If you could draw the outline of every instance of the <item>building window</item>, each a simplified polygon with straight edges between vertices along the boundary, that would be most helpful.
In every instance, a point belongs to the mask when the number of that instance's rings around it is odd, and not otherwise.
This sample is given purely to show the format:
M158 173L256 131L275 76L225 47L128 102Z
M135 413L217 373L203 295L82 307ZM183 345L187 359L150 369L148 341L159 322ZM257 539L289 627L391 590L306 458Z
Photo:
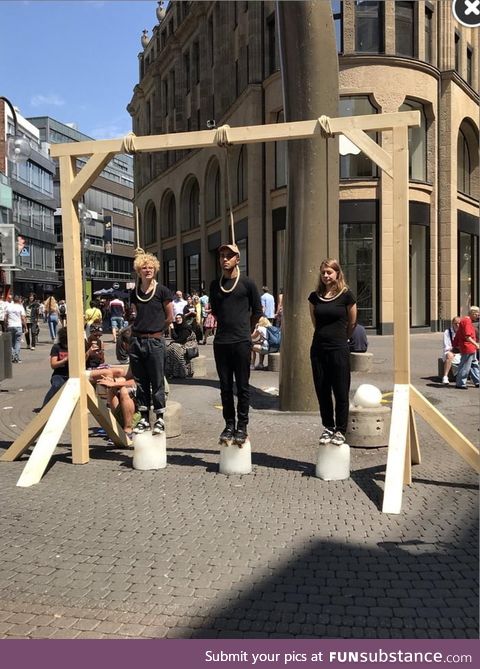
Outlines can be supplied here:
M154 203L150 202L147 206L145 214L145 222L144 239L146 245L152 244L157 241L157 214Z
M338 53L343 53L343 4L342 0L331 0L332 11L334 23L335 35L337 50Z
M164 262L165 272L165 282L167 287L172 291L176 291L177 286L176 271L176 259L171 259Z
M161 213L161 222L162 238L174 237L176 233L176 203L174 194L169 190L163 197Z
M185 257L185 287L188 293L192 294L192 291L199 291L201 286L200 285L200 256L198 253Z
M196 178L191 177L184 190L182 210L182 216L181 227L182 231L190 230L199 227L199 186Z
M399 110L402 111L411 111L413 110L420 111L421 123L420 127L409 127L408 131L409 141L409 179L422 181L426 181L427 144L427 136L426 117L423 104L410 100L403 103Z
M431 63L433 59L433 11L429 7L425 7L425 61Z
M466 53L467 59L467 64L466 62L467 68L467 83L471 86L472 86L473 78L473 71L472 67L473 61L473 50L471 47L467 47L467 55Z
M457 190L465 194L470 195L471 193L471 159L469 147L466 137L463 131L459 130L457 142Z
M213 17L210 17L208 21L208 39L210 55L210 63L213 68L214 65L214 36L213 21Z
M414 58L416 55L415 41L416 42L415 10L414 1L401 1L397 0L395 3L395 35L396 51L397 55Z
M200 80L200 59L199 42L195 41L193 44L193 49L192 53L193 61L193 83L198 84Z
M188 52L184 54L184 72L186 89L187 95L190 91L191 87L191 83L190 60L190 53Z
M355 21L356 51L363 53L384 53L384 2L380 1L364 0L355 0Z
M373 327L377 325L376 307L377 275L377 259L376 255L377 241L377 227L375 222L363 223L353 223L343 224L340 220L340 261L349 285L357 299L358 323L368 327ZM356 204L351 201L350 206Z
M287 141L277 141L275 144L275 188L281 188L287 184ZM282 110L277 113L276 122L279 123L284 123L284 112Z
M357 154L340 155L340 178L344 179L355 178L370 178L378 176L378 172L376 164L367 157L362 151ZM376 109L370 101L369 96L355 96L353 97L341 97L339 105L340 116L352 116L378 113ZM377 141L377 134L374 132L366 132L371 138Z
M279 69L278 64L276 36L275 14L273 13L266 18L267 38L267 74L271 75Z
M206 220L209 221L214 220L220 217L220 201L221 203L220 195L221 185L220 170L218 162L216 160L212 160L207 173L205 194L206 200Z
M429 228L424 225L411 224L409 230L410 237L409 241L410 287L410 323L411 327L416 327L428 325L427 281L428 255L428 234Z
M455 33L455 70L460 73L460 34L456 32Z
M236 183L237 187L236 192L237 195L236 204L238 204L246 200L248 196L248 187L247 183L248 169L247 162L246 147L242 146L239 154L237 166Z
M467 232L459 231L458 236L458 288L459 292L458 301L459 308L458 313L462 315L467 315L471 306L478 304L479 266L479 236Z

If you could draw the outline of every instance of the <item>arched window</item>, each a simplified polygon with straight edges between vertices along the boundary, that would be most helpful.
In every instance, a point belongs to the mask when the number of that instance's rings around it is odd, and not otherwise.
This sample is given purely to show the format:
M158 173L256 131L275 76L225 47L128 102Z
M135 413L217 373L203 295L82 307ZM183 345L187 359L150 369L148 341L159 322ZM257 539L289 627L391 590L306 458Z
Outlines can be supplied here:
M155 205L150 200L147 204L145 211L144 241L144 244L147 246L151 244L156 242L156 210Z
M410 111L414 110L420 112L421 124L419 127L409 127L408 131L409 143L409 178L415 180L426 181L426 177L427 171L426 167L427 159L427 131L426 116L423 103L412 100L407 100L400 106L399 111Z
M199 226L199 187L197 179L192 176L187 180L183 190L182 199L181 222L181 230L185 231L193 229Z
M457 190L468 195L471 193L471 181L470 177L471 171L471 165L470 152L467 140L463 131L460 129L458 134L457 145Z
M210 163L207 171L205 195L206 199L206 220L210 221L220 217L220 206L221 200L220 196L221 190L220 168L217 160L213 159Z
M287 184L287 141L277 141L275 144L275 188L281 188ZM277 123L284 123L284 112L282 110L277 113L276 118Z
M236 183L237 187L236 192L237 196L236 200L236 204L240 203L247 199L248 195L247 174L248 167L247 166L247 156L246 147L242 145L239 155L237 165L237 178Z
M176 232L176 206L175 197L172 191L167 191L164 196L162 201L161 218L162 237L165 238L175 236Z
M346 179L353 178L371 178L377 176L377 167L365 154L352 145L352 151L344 152L340 146L341 153L340 158L340 178ZM377 110L371 102L368 96L353 96L351 97L341 97L339 105L340 117L350 116L372 114L377 113ZM377 134L374 132L366 132L371 138L377 141ZM348 142L344 144L348 150Z

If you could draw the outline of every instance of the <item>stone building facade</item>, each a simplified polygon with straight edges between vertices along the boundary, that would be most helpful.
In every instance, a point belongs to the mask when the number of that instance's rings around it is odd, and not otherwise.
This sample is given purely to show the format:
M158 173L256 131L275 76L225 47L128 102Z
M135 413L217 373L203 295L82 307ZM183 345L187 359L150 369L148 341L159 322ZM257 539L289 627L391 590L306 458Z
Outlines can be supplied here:
M479 245L478 212L480 184L479 169L479 30L464 27L453 18L450 0L387 1L331 0L339 54L340 116L419 109L422 127L410 130L410 177L409 200L410 226L411 327L435 329L479 300ZM137 136L208 128L208 122L241 126L284 121L274 2L231 2L171 2L139 55L139 80L129 107ZM135 159L136 203L140 211L142 245L159 256L165 284L187 291L207 285L217 271L216 250L221 240L228 239L228 207L225 151L219 148L138 155ZM349 153L340 157L339 257L359 302L359 321L381 333L391 333L393 317L392 286L392 194L390 181L362 154ZM259 285L267 284L277 294L282 287L288 181L285 142L232 147L227 155L236 237L242 252L242 266ZM377 139L386 148L392 139L386 131ZM305 296L313 288L305 285Z

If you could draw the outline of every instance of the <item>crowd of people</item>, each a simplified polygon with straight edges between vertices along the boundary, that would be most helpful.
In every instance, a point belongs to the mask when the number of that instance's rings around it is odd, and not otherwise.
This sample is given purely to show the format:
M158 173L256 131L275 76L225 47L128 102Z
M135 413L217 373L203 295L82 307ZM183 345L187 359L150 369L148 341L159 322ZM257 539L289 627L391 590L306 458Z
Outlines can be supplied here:
M265 285L260 293L253 281L240 273L240 251L234 243L225 243L219 247L220 277L211 283L209 290L193 291L185 297L180 289L175 292L157 282L159 262L155 256L141 251L133 260L137 281L126 304L119 294L92 300L84 315L85 333L85 364L91 382L107 387L108 403L129 436L149 430L158 435L165 430L166 387L170 379L191 377L194 372L192 361L210 336L214 336L213 351L219 380L224 424L219 443L243 446L248 438L250 391L249 380L251 370L265 370L265 356L280 351L283 319L283 294L276 300ZM320 444L343 445L347 431L350 383L350 352L366 352L368 344L365 328L357 323L357 304L336 259L324 259L321 264L317 285L308 297L313 334L310 350L311 370L323 428L320 435ZM0 326L12 335L12 362L20 362L20 344L24 334L27 348L34 350L38 339L40 319L45 321L53 345L50 352L51 385L43 401L46 405L68 378L68 344L66 303L51 296L40 302L33 292L25 299L15 296L7 301L0 300ZM449 385L449 375L454 373L456 389L466 389L469 376L475 386L479 387L478 336L479 307L471 306L468 316L453 318L450 327L445 330L443 355L444 365L442 382ZM106 364L102 334L111 331L118 361L129 368ZM235 407L233 387L235 381L237 402ZM154 421L150 425L150 412L153 407Z

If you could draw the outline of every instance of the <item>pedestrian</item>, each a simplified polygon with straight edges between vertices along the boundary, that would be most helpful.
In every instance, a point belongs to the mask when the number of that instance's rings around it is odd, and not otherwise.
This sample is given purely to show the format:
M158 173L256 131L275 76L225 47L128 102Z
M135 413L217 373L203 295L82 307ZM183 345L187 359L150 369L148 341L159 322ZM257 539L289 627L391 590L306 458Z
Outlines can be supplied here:
M185 378L193 376L193 372L191 360L187 352L187 342L191 345L197 341L192 327L181 314L177 314L174 318L173 327L171 331L171 336L172 340L166 348L166 361L165 374L168 379L175 378Z
M262 289L261 301L263 312L263 314L272 324L275 317L275 301L273 296L270 292L268 286L263 286Z
M25 333L26 343L30 350L35 350L36 345L39 332L38 320L39 318L39 303L37 300L35 293L31 292L24 303L24 307L26 316L26 331Z
M60 328L58 331L58 342L53 344L50 354L50 366L53 371L50 381L51 385L43 401L42 407L46 405L62 386L65 384L69 377L68 350L68 345L67 328Z
M15 295L13 299L13 303L8 303L5 310L5 321L6 331L11 333L12 343L11 349L12 353L12 363L21 363L20 354L22 333L26 331L26 317L25 310L22 303L22 299L19 295Z
M182 291L177 290L174 297L173 302L173 315L175 316L179 313L183 315L184 313L184 309L187 304L187 300L184 299Z
M358 353L362 353L367 352L368 346L368 340L365 328L360 323L356 323L354 327L353 331L349 339L349 344L350 352Z
M58 303L59 317L60 326L62 327L66 327L67 323L67 307L65 299L60 299Z
M95 325L102 328L102 312L98 306L97 302L95 300L91 300L89 306L86 310L84 315L85 331L87 340L88 339L92 325Z
M111 324L113 342L116 343L117 336L117 332L123 327L125 312L125 306L123 301L116 296L110 301L110 326Z
M132 327L132 333L130 345L130 364L133 376L137 385L137 395L138 407L141 417L134 430L137 434L151 429L149 416L151 402L156 416L152 433L157 434L164 432L165 392L164 374L165 358L165 349L164 332L173 320L172 293L168 288L158 283L155 278L159 270L159 260L153 255L142 251L134 258L134 269L138 277L135 289L131 290L130 301L136 306L136 317Z
M470 373L475 386L479 388L480 379L477 352L479 349L479 344L476 331L474 325L479 319L480 310L478 306L471 306L469 312L469 316L461 318L458 327L453 343L453 346L459 349L460 355L460 360L457 371L456 378L456 388L461 389L467 389L467 380Z
M350 354L348 341L353 331L357 315L356 300L347 285L340 265L336 259L326 259L321 262L319 280L316 290L310 294L308 298L311 318L314 330L310 353L313 379L322 421L324 428L319 440L320 444L332 443L339 446L344 443L348 420L350 379ZM333 405L332 392L335 399L335 411Z
M59 313L58 304L55 298L51 295L44 301L46 321L48 325L50 334L51 340L54 341L57 333L58 322L59 318Z
M3 294L1 294L0 297L0 329L1 333L6 331L5 324L5 310L8 303L4 300Z
M241 447L248 438L247 427L249 418L251 333L262 315L262 307L258 290L254 282L247 277L240 275L240 252L236 244L223 243L219 248L219 260L222 271L221 277L212 282L209 293L211 310L217 321L217 325L214 343L214 356L219 379L225 427L220 436L220 443L228 444L232 441ZM236 420L233 390L233 379L235 379L237 391L237 420Z
M267 334L267 329L271 324L269 320L266 316L262 316L259 320L251 336L252 340L251 369L260 370L265 370L264 359L265 355L268 355L269 350L269 346ZM258 353L258 365L256 365L256 357Z
M460 361L460 354L459 349L454 347L453 343L460 323L460 317L454 317L451 321L451 325L443 332L443 363L444 361L443 371L442 384L449 385L449 374L451 370L456 375L457 368Z

